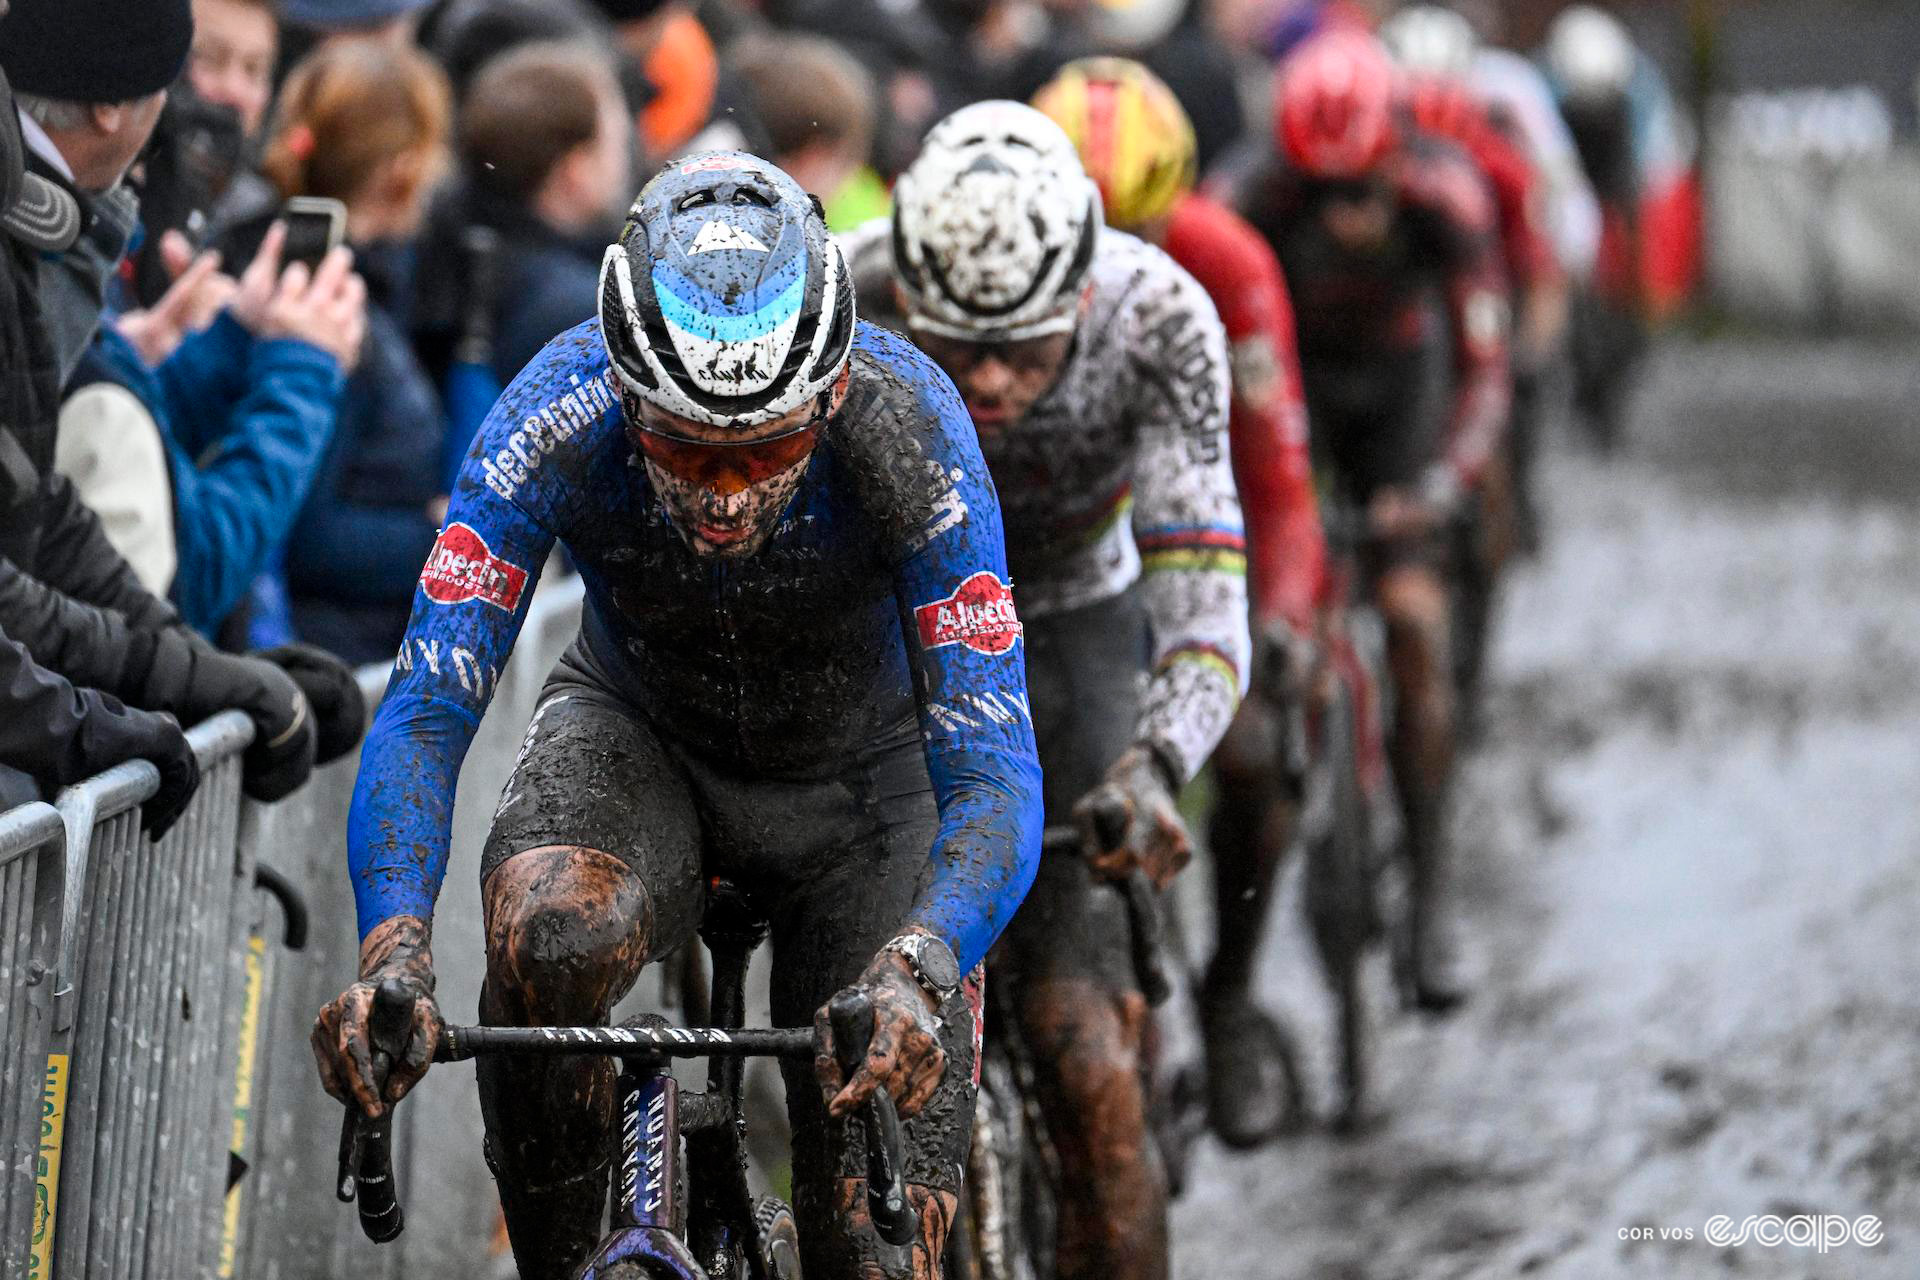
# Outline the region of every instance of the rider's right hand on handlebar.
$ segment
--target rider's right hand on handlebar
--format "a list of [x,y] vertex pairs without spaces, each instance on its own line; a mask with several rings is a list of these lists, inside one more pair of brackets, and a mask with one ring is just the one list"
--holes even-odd
[[[433,994],[434,982],[427,921],[411,916],[396,916],[370,931],[361,948],[361,977],[318,1012],[311,1039],[321,1082],[330,1096],[375,1118],[403,1097],[423,1077],[432,1062],[442,1023]],[[404,1051],[393,1059],[383,1082],[377,1078],[370,1021],[376,989],[389,978],[399,981],[414,998]]]

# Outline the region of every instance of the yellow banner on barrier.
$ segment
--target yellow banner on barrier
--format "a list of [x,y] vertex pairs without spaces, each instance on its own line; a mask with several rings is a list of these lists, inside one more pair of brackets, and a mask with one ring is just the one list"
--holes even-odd
[[[250,1124],[254,1082],[256,1070],[260,1011],[264,969],[265,939],[257,933],[249,937],[245,965],[246,990],[241,1017],[232,1109],[231,1149],[236,1155],[245,1150]],[[237,1182],[227,1193],[217,1274],[224,1280],[235,1275],[244,1183]]]
[[42,1113],[36,1169],[36,1194],[27,1280],[50,1280],[52,1275],[59,1177],[69,1079],[68,1054],[48,1054],[42,1093]]

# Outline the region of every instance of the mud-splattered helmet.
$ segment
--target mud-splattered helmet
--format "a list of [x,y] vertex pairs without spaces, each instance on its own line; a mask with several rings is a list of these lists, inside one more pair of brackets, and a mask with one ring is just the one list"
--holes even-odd
[[717,426],[751,427],[776,419],[831,389],[848,364],[854,333],[854,294],[841,253],[829,236],[818,206],[789,176],[768,162],[741,152],[713,151],[677,159],[646,184],[633,204],[619,240],[607,249],[601,270],[599,315],[612,366],[624,390],[668,413]]
[[1005,342],[1072,329],[1102,222],[1099,190],[1083,171],[1072,142],[1056,123],[1031,107],[997,99],[966,106],[934,126],[920,154],[897,182],[891,228],[894,275],[904,293],[911,326],[956,338]]

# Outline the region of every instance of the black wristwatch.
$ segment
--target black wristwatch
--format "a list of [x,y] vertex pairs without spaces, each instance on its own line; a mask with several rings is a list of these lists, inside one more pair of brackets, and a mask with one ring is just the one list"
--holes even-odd
[[928,934],[910,933],[893,938],[882,950],[902,956],[918,984],[933,998],[937,1007],[957,990],[962,977],[956,958],[950,948],[941,940]]

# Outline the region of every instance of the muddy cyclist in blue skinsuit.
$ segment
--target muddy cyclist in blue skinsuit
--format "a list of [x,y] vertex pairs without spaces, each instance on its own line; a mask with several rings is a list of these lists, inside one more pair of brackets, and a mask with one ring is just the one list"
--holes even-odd
[[[790,1071],[795,1199],[810,1276],[935,1275],[970,1131],[977,980],[967,980],[1026,893],[1037,863],[1042,809],[1020,629],[1007,580],[999,507],[966,413],[949,380],[906,341],[855,321],[851,281],[812,201],[779,170],[739,153],[707,153],[672,164],[644,189],[603,268],[600,317],[556,338],[511,385],[478,435],[417,594],[404,648],[365,749],[348,829],[362,940],[360,978],[321,1012],[313,1038],[325,1086],[370,1112],[398,1098],[423,1074],[437,1029],[430,941],[432,907],[444,872],[456,775],[554,542],[564,543],[586,582],[582,633],[551,674],[482,855],[487,966],[479,1016],[486,1023],[545,1025],[603,1022],[645,964],[691,938],[710,876],[735,881],[772,926],[774,1022],[803,1025],[842,987],[860,985],[875,1002],[874,1050],[850,1082],[823,1058],[818,1079]],[[486,1143],[523,1277],[569,1276],[596,1240],[606,1201],[611,1064],[587,1059],[482,1063]],[[843,1119],[876,1087],[893,1094],[908,1120],[906,1174],[922,1226],[911,1256],[879,1258]],[[371,1092],[366,1023],[374,985],[397,977],[415,993],[414,1039],[383,1100]]]

